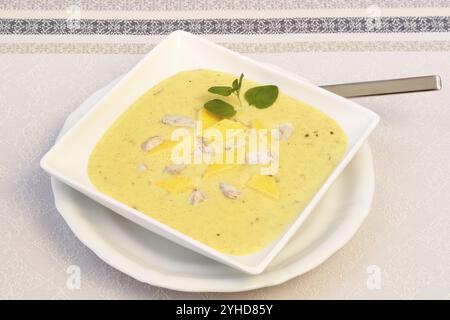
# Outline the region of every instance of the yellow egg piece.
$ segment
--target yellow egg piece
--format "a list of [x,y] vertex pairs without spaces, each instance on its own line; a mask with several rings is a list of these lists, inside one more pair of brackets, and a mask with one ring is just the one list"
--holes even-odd
[[210,127],[216,123],[220,121],[220,117],[217,116],[211,113],[205,109],[201,109],[198,113],[198,118],[201,122],[202,124],[202,128],[205,129]]
[[278,184],[273,176],[264,175],[258,174],[254,174],[251,178],[247,184],[249,187],[266,195],[275,199],[279,199],[279,191]]
[[166,140],[165,139],[162,143],[149,151],[148,150],[148,154],[153,155],[161,152],[165,150],[173,148],[177,143],[179,143],[178,141]]
[[157,181],[156,184],[158,186],[169,192],[174,193],[181,193],[185,192],[194,188],[194,184],[192,180],[188,178],[178,176],[174,176],[169,178]]
[[[247,128],[246,126],[239,122],[227,119],[223,119],[218,122],[212,126],[210,128],[218,130],[221,134],[224,140],[224,141],[235,136],[241,132],[246,130]],[[227,135],[227,130],[235,130],[237,131],[231,133]]]
[[252,121],[252,128],[257,129],[267,129],[267,126],[260,120],[256,119]]
[[203,175],[203,178],[206,179],[217,174],[228,170],[236,167],[238,165],[234,164],[210,164],[212,165],[208,165]]

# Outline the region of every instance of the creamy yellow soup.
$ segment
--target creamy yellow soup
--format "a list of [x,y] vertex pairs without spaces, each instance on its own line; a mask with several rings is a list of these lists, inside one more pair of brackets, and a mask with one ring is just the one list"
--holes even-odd
[[[243,97],[246,90],[259,84],[244,78],[241,91],[241,107],[235,95],[223,97],[207,92],[210,86],[230,85],[236,75],[203,69],[181,72],[159,83],[144,94],[127,109],[106,132],[94,149],[90,157],[88,167],[89,178],[98,190],[135,209],[223,253],[234,255],[247,255],[257,252],[279,237],[301,212],[343,156],[347,147],[347,139],[345,133],[335,121],[315,108],[280,92],[275,104],[262,110],[248,105]],[[173,131],[180,128],[161,120],[170,115],[180,115],[184,119],[203,120],[203,127],[229,127],[234,125],[245,130],[253,128],[278,128],[287,122],[292,129],[288,138],[279,140],[278,169],[276,173],[269,176],[261,175],[260,170],[263,164],[242,163],[225,166],[203,163],[174,167],[171,158],[174,142],[170,142]],[[236,115],[224,120],[201,109],[207,100],[219,98],[234,106],[237,111]],[[157,136],[164,142],[147,150],[142,144]],[[228,186],[238,194],[229,193]],[[187,124],[186,130],[194,130]]]

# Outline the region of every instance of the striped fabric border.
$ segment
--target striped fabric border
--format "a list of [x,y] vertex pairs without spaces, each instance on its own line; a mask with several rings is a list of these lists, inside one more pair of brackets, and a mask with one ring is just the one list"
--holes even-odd
[[27,35],[33,34],[46,35],[136,35],[165,35],[177,30],[184,30],[196,34],[291,34],[314,33],[411,33],[450,32],[450,16],[432,16],[430,17],[381,17],[377,20],[372,18],[364,17],[279,18],[265,19],[205,19],[177,20],[173,19],[159,20],[85,20],[74,21],[63,19],[0,19],[0,34]]
[[54,53],[145,54],[164,36],[176,30],[183,30],[209,38],[234,50],[246,53],[313,52],[450,51],[450,0],[248,0],[27,0],[0,0],[0,53]]
[[366,8],[373,5],[383,8],[427,8],[432,7],[439,8],[450,7],[450,2],[447,0],[327,0],[323,1],[315,0],[227,0],[19,0],[15,1],[7,0],[0,0],[0,10],[65,10],[69,7],[75,5],[79,6],[83,10],[104,10],[109,11],[113,10],[128,11],[195,11],[218,10],[286,10],[309,9],[345,9]]
[[[323,41],[319,42],[282,42],[260,43],[219,43],[230,49],[243,53],[272,53],[295,52],[389,52],[400,51],[405,52],[446,51],[450,51],[450,41],[341,41]],[[19,54],[34,54],[38,53],[55,54],[145,54],[153,48],[155,44],[133,43],[6,43],[0,44],[0,54],[16,53]]]

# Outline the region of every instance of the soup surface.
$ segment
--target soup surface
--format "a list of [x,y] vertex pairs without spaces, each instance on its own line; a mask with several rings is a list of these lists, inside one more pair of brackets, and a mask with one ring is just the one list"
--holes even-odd
[[[94,149],[89,159],[88,170],[89,178],[98,190],[135,209],[223,253],[235,255],[247,255],[262,249],[276,239],[289,226],[307,204],[341,159],[347,148],[347,139],[345,133],[335,121],[315,108],[280,92],[275,102],[268,108],[260,109],[248,105],[243,96],[247,89],[260,85],[244,78],[241,91],[242,106],[234,95],[221,97],[207,91],[210,86],[229,85],[237,76],[220,72],[204,69],[181,72],[159,83],[144,94],[127,109],[106,132]],[[247,154],[246,163],[222,164],[195,163],[189,164],[173,164],[172,151],[177,142],[170,141],[172,133],[180,128],[194,132],[189,118],[193,121],[202,120],[203,128],[231,129],[238,128],[245,134],[252,128],[259,129],[264,128],[278,130],[280,134],[271,138],[279,140],[279,151],[276,157],[277,171],[270,175],[261,175],[261,168],[266,167],[274,158],[256,163],[251,161],[251,156]],[[224,120],[202,109],[205,102],[217,97],[233,105],[237,111],[235,116]],[[210,152],[202,148],[193,152]]]

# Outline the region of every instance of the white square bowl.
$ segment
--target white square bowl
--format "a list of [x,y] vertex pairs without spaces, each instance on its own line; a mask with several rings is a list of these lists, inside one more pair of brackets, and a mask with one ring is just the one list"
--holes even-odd
[[[261,273],[292,236],[307,217],[327,190],[349,162],[380,119],[375,113],[362,107],[355,103],[329,92],[279,69],[271,67],[253,60],[196,36],[182,31],[176,31],[168,36],[150,52],[104,97],[44,155],[41,161],[41,167],[55,177],[65,183],[126,218],[159,235],[206,256],[240,270],[252,274]],[[212,69],[235,74],[245,73],[246,78],[260,82],[276,84],[284,93],[310,104],[336,120],[347,134],[349,145],[344,157],[305,208],[279,238],[257,253],[245,256],[235,256],[224,254],[148,216],[98,191],[90,182],[87,171],[89,157],[97,142],[117,118],[137,99],[149,89],[164,79],[180,71],[199,68]]]

